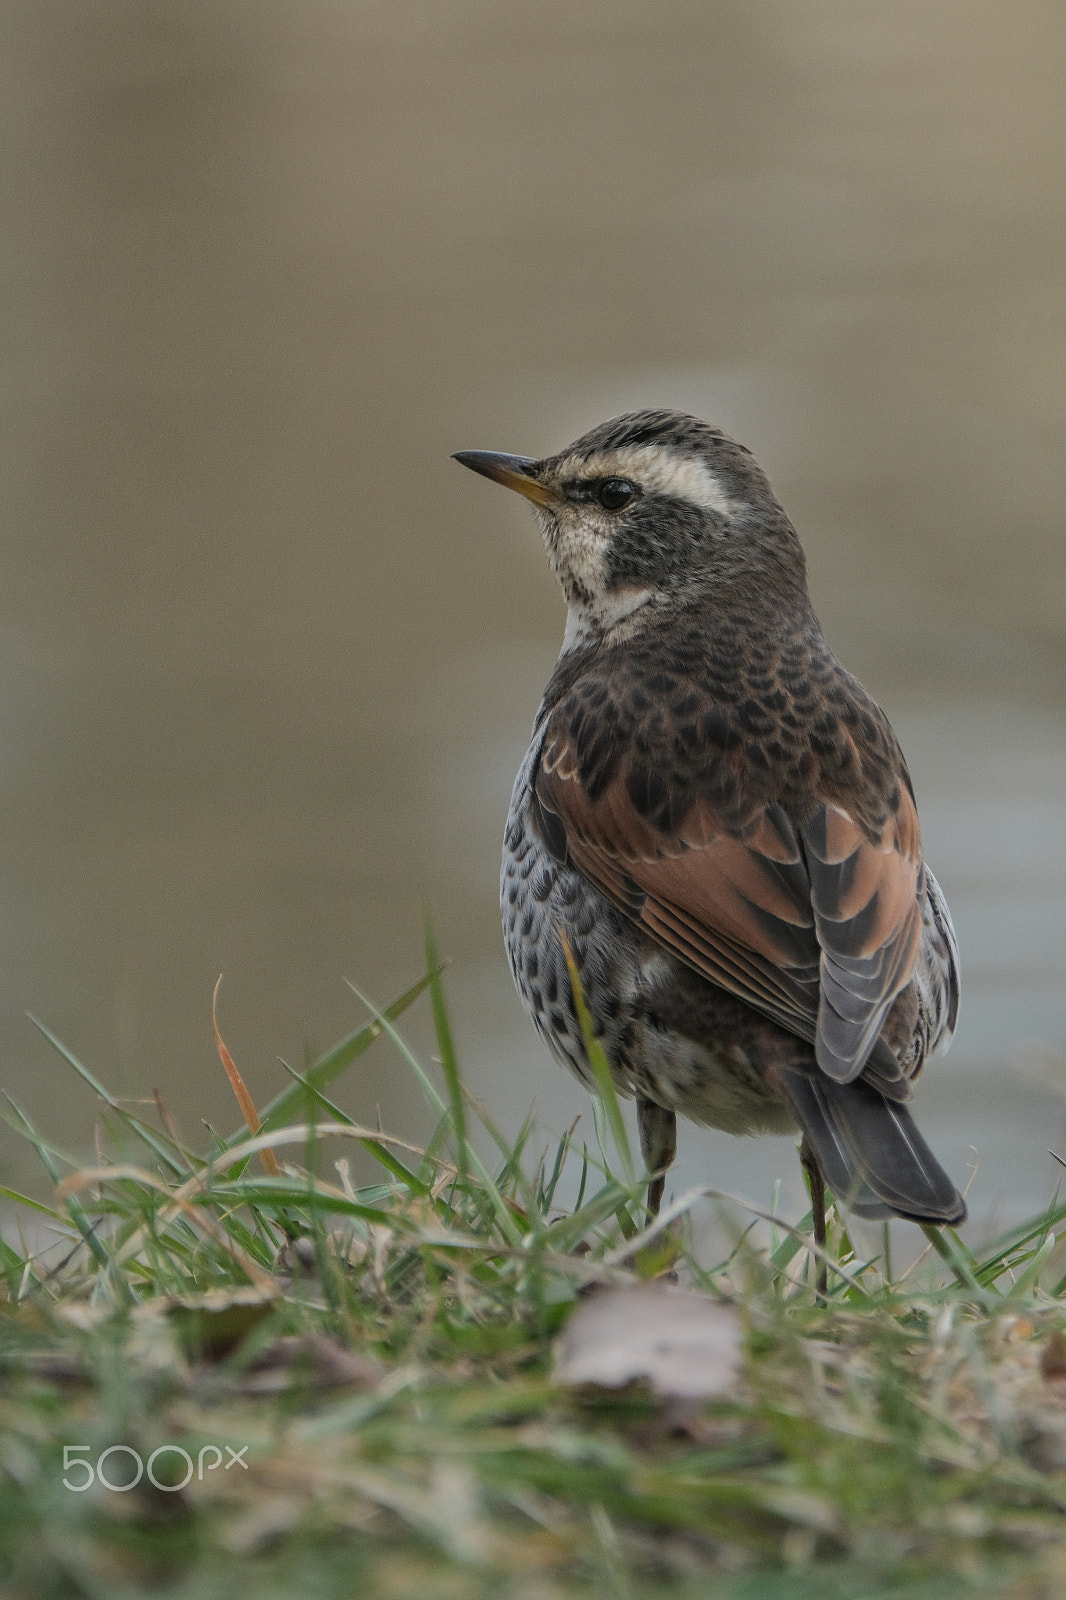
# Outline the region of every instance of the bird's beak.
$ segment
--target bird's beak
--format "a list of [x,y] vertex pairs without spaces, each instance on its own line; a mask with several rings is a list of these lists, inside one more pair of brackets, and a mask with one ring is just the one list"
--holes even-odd
[[537,504],[547,506],[557,503],[557,496],[537,479],[533,470],[536,465],[535,459],[495,452],[474,450],[455,453],[452,458],[474,471],[516,491]]

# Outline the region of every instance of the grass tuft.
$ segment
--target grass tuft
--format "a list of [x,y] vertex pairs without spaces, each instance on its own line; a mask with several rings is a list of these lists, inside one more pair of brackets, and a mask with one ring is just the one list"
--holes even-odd
[[[91,1169],[78,1166],[13,1107],[6,1123],[36,1151],[54,1191],[50,1202],[3,1188],[14,1219],[0,1253],[0,1588],[19,1597],[234,1593],[444,1597],[721,1596],[744,1600],[843,1600],[847,1596],[1058,1595],[1066,1584],[1066,1257],[1063,1204],[973,1251],[956,1235],[929,1231],[930,1250],[897,1277],[858,1256],[842,1219],[830,1218],[826,1305],[816,1298],[811,1225],[705,1187],[682,1196],[644,1227],[648,1177],[635,1162],[612,1080],[574,986],[596,1080],[591,1145],[572,1127],[543,1150],[530,1120],[510,1140],[462,1083],[433,934],[426,931],[427,975],[318,1060],[307,1062],[260,1112],[216,1029],[219,1052],[241,1105],[242,1129],[196,1152],[180,1141],[161,1101],[158,1126],[125,1107],[45,1029],[60,1059],[97,1093],[110,1133]],[[742,1377],[731,1390],[699,1400],[663,1397],[638,1380],[619,1390],[554,1383],[552,1343],[579,1301],[599,1286],[631,1284],[661,1275],[736,1308],[743,1337]],[[326,1092],[380,1038],[397,1048],[439,1117],[425,1148],[361,1123]],[[430,993],[441,1081],[410,1052],[396,1024],[423,992]],[[720,1260],[707,1241],[732,1240]]]

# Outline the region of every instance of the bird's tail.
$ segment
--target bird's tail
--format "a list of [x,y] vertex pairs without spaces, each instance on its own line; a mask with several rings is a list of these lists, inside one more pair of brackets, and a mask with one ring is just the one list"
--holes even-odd
[[785,1069],[780,1086],[814,1152],[829,1189],[846,1207],[862,1218],[883,1218],[893,1214],[920,1223],[959,1225],[967,1216],[964,1200],[927,1145],[905,1106],[888,1100],[861,1079],[843,1084]]

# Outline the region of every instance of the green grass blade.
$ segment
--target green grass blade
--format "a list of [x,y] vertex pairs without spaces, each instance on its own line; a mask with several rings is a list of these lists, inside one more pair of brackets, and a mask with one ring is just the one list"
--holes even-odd
[[[789,1265],[799,1251],[805,1248],[802,1240],[789,1233],[773,1250],[769,1257],[769,1264],[774,1271],[781,1272]],[[809,1210],[796,1226],[800,1233],[810,1232],[813,1228],[813,1213]],[[776,1204],[771,1208],[776,1212]]]
[[[384,1145],[369,1139],[362,1139],[358,1142],[377,1162],[403,1183],[409,1185],[414,1192],[424,1195],[430,1193],[430,1185],[424,1182]],[[309,1105],[314,1104],[328,1113],[331,1118],[343,1124],[354,1126],[354,1121],[322,1093],[307,1074],[302,1074],[283,1060],[282,1065],[291,1076],[307,1090]]]
[[592,1020],[586,1004],[580,979],[571,949],[564,938],[563,943],[577,1016],[582,1032],[587,1057],[597,1085],[598,1092],[623,1168],[626,1179],[631,1187],[635,1182],[635,1165],[618,1095],[605,1052],[595,1036]]
[[[365,1006],[371,1011],[397,1048],[419,1081],[439,1116],[450,1118],[450,1109],[408,1046],[385,1013],[377,1012],[375,1006],[349,981],[349,986]],[[491,1198],[500,1225],[511,1244],[519,1244],[522,1235],[494,1179],[473,1145],[468,1145],[470,1163]]]
[[572,1140],[576,1123],[576,1119],[572,1128],[558,1141],[551,1174],[542,1188],[542,1203],[545,1214],[550,1210],[568,1156],[572,1147]]
[[[20,1279],[33,1260],[32,1253],[26,1260],[0,1236],[0,1270],[9,1275],[9,1287],[13,1300],[17,1293],[16,1279]],[[68,1219],[62,1219],[64,1225]]]
[[982,1284],[990,1287],[1007,1269],[1008,1263],[1016,1263],[1019,1253],[1036,1240],[1043,1240],[1048,1232],[1058,1227],[1066,1218],[1066,1205],[1059,1204],[1057,1198],[1036,1221],[1017,1226],[987,1242],[982,1248],[988,1253],[975,1267],[975,1275]]
[[222,1183],[197,1200],[206,1205],[223,1203],[251,1205],[267,1213],[274,1208],[353,1216],[382,1226],[393,1227],[397,1221],[397,1214],[383,1208],[363,1204],[334,1193],[323,1193],[306,1180],[264,1177],[231,1186]]
[[951,1269],[959,1285],[973,1293],[982,1307],[988,1309],[995,1304],[997,1297],[979,1281],[975,1274],[973,1257],[953,1230],[944,1229],[931,1224],[920,1224],[923,1232],[934,1250]]
[[[317,1089],[323,1089],[335,1080],[387,1030],[386,1024],[394,1021],[414,1003],[430,984],[431,975],[427,973],[373,1019],[333,1047],[308,1068],[304,1078]],[[299,1115],[306,1102],[306,1084],[302,1082],[291,1085],[276,1096],[260,1112],[261,1131],[270,1132],[284,1125],[287,1118]],[[248,1134],[247,1125],[243,1125],[223,1142],[225,1148],[231,1148],[245,1140]]]
[[504,1160],[504,1164],[494,1182],[498,1191],[502,1193],[503,1186],[512,1180],[521,1196],[525,1208],[532,1213],[535,1208],[534,1191],[521,1165],[520,1154],[533,1123],[531,1114],[523,1125],[515,1145],[510,1143],[483,1103],[463,1085],[464,1097],[496,1145]]
[[33,1199],[7,1186],[0,1185],[0,1196],[16,1203],[44,1214],[54,1221],[64,1224],[69,1220],[61,1213],[43,1203]]
[[469,1166],[463,1089],[460,1081],[457,1060],[443,988],[440,962],[433,928],[427,912],[424,916],[424,946],[435,1032],[454,1130],[457,1161],[461,1183],[465,1183]]
[[[96,1236],[95,1226],[74,1195],[68,1195],[65,1200],[66,1209],[86,1244],[101,1266],[109,1268],[109,1257],[101,1242]],[[3,1095],[19,1120],[19,1131],[32,1144],[54,1184],[58,1187],[62,1180],[47,1145],[41,1140],[29,1119],[6,1091]]]
[[[193,1158],[176,1141],[152,1128],[146,1121],[124,1107],[51,1031],[45,1024],[32,1013],[26,1013],[30,1021],[61,1057],[143,1143],[176,1175],[187,1176],[193,1169]],[[176,1159],[174,1152],[178,1152],[182,1159]]]
[[1041,1271],[1058,1243],[1055,1233],[1049,1233],[1039,1248],[1030,1253],[1028,1261],[1024,1265],[1024,1269],[1007,1291],[1004,1300],[1004,1310],[1021,1303],[1030,1289],[1035,1286]]

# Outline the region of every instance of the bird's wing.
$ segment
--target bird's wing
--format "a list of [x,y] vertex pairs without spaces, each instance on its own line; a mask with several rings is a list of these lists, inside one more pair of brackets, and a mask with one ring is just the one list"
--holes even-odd
[[878,838],[872,841],[845,808],[825,801],[800,828],[810,880],[812,909],[821,955],[821,990],[818,1015],[817,1056],[820,1067],[833,1080],[846,1083],[859,1074],[873,1048],[890,1003],[911,978],[922,936],[921,900],[925,887],[917,813],[908,788],[900,785],[896,810],[887,816]]
[[[546,841],[613,902],[689,965],[794,1034],[815,1041],[818,1064],[834,1081],[848,1082],[864,1069],[891,1001],[910,978],[921,932],[918,892],[921,866],[917,817],[909,792],[900,784],[897,810],[874,843],[842,806],[824,800],[798,830],[779,803],[752,808],[739,828],[724,826],[719,808],[695,787],[664,799],[662,781],[634,750],[618,761],[608,779],[583,780],[580,752],[561,707],[548,722],[534,789]],[[871,1062],[873,1076],[893,1078],[894,1059]]]

